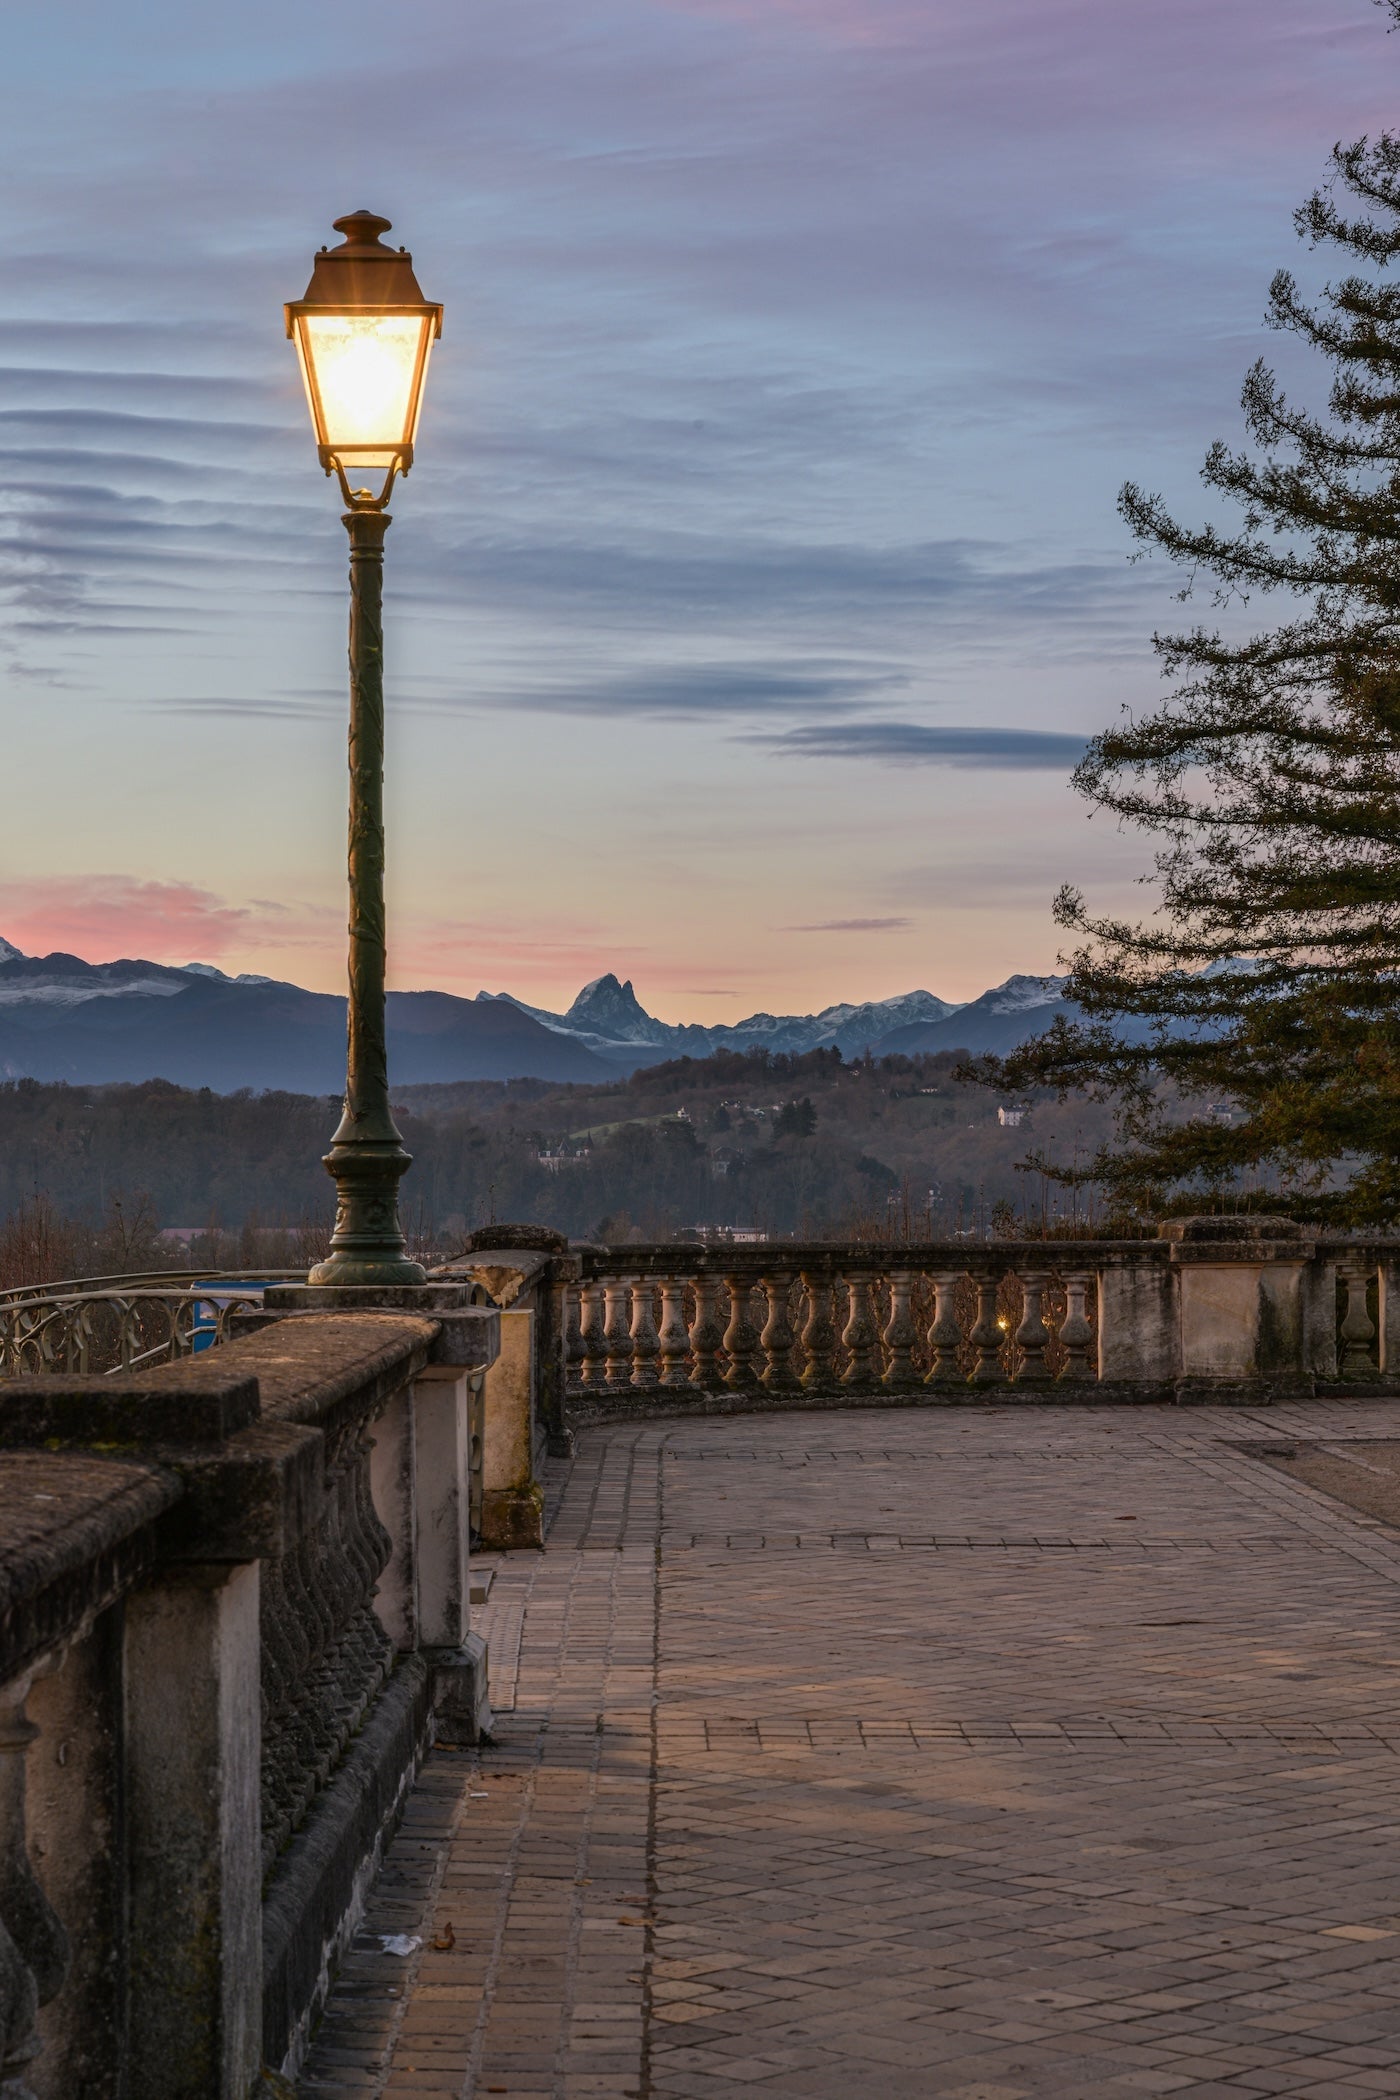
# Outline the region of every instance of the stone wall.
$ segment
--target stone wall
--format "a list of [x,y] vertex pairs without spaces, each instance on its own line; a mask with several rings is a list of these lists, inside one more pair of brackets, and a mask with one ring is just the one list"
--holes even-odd
[[436,1733],[470,1741],[486,1726],[484,1653],[470,1629],[468,1534],[472,1397],[499,1355],[499,1316],[460,1287],[440,1286],[388,1307],[343,1307],[291,1289],[223,1346],[146,1375],[15,1378],[0,1384],[0,2090],[7,2100],[249,2100],[269,2072],[291,2073],[420,1761]]

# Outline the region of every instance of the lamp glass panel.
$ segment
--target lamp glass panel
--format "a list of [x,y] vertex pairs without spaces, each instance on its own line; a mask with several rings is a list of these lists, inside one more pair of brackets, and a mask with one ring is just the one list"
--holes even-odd
[[318,394],[320,406],[319,440],[333,450],[352,451],[356,465],[389,467],[404,444],[411,442],[416,419],[419,367],[426,322],[418,315],[303,315],[299,317],[299,333],[314,418]]

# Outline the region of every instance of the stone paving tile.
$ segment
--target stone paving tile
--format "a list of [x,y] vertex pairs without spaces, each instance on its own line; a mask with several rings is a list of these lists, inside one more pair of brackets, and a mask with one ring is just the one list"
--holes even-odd
[[[501,1557],[478,1620],[491,1641],[498,1741],[479,1755],[439,1748],[425,1770],[304,2068],[302,2094],[385,2100],[506,2093],[518,2100],[722,2100],[749,2093],[795,2100],[1096,2100],[1284,2094],[1315,2100],[1400,2092],[1400,1537],[1236,1450],[1251,1439],[1387,1435],[1392,1404],[1322,1402],[1253,1410],[992,1408],[655,1421],[590,1430],[551,1485],[555,1516],[545,1552]],[[381,1951],[394,1931],[423,1939],[407,1962]]]

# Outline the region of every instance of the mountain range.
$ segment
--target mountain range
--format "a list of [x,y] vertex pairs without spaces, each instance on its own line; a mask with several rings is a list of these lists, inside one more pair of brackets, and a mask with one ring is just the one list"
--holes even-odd
[[587,984],[562,1015],[528,1005],[507,993],[478,993],[476,1002],[507,1001],[551,1031],[574,1039],[608,1062],[632,1068],[678,1055],[705,1056],[718,1049],[741,1051],[759,1048],[798,1054],[817,1048],[837,1047],[844,1057],[946,1049],[1003,1050],[1042,1030],[1054,1013],[1069,1010],[1057,996],[1066,979],[1016,975],[970,1002],[956,1004],[922,989],[881,1001],[833,1005],[814,1015],[779,1016],[761,1012],[733,1024],[666,1024],[648,1015],[636,998],[632,983],[609,973]]
[[[961,1006],[922,990],[881,1001],[834,1005],[810,1016],[756,1014],[735,1024],[662,1023],[644,1011],[630,983],[608,973],[587,984],[564,1014],[533,1007],[509,994],[481,992],[472,1000],[434,991],[390,992],[387,1017],[390,1067],[396,1085],[521,1077],[599,1083],[679,1055],[703,1057],[718,1049],[796,1052],[835,1046],[845,1057],[958,1049],[1003,1051],[1045,1028],[1056,1013],[1073,1011],[1059,998],[1064,979],[1016,976]],[[0,939],[0,1076],[98,1084],[159,1078],[194,1087],[336,1093],[344,1082],[345,1001],[256,974],[229,976],[208,963],[171,966],[136,959],[94,964],[60,952],[36,959]]]

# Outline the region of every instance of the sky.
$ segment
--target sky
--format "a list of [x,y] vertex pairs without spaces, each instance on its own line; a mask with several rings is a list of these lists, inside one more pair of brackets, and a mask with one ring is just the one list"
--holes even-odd
[[954,1000],[1056,961],[1052,895],[1067,880],[1108,909],[1144,911],[1151,844],[1092,817],[1067,782],[1085,738],[1160,692],[1151,633],[1185,619],[1169,564],[1132,561],[1115,494],[1129,476],[1201,516],[1200,460],[1213,437],[1238,438],[1243,372],[1262,353],[1296,375],[1261,319],[1274,268],[1318,272],[1290,224],[1336,140],[1383,128],[1400,88],[1400,39],[1369,0],[716,0],[245,0],[234,10],[163,0],[7,0],[0,385],[0,677],[5,824],[0,834],[0,933],[27,951],[205,961],[336,990],[344,975],[345,544],[334,484],[321,478],[282,312],[342,212],[382,212],[444,312],[412,475],[397,489],[386,553],[390,982],[567,1005],[584,981],[612,969],[662,1018],[714,1022],[927,989]]

